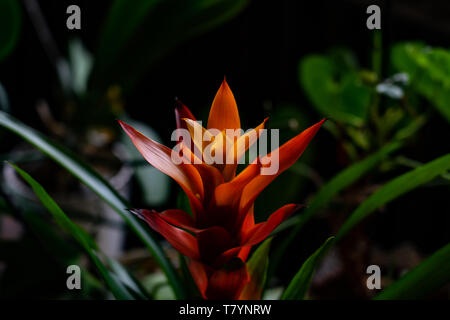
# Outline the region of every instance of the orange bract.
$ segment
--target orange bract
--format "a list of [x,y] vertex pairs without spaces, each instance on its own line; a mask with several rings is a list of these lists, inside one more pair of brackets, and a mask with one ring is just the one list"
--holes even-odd
[[228,129],[240,129],[240,119],[238,111],[236,102],[233,94],[228,85],[224,79],[213,101],[210,112],[208,120],[208,124],[207,128],[209,129],[213,128],[221,131]]

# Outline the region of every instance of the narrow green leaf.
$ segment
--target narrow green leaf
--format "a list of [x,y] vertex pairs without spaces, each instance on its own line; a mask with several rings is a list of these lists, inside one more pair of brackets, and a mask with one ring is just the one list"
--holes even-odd
[[264,241],[257,249],[252,255],[247,264],[247,270],[249,274],[250,278],[250,282],[245,286],[241,294],[240,299],[249,300],[257,300],[261,299],[262,293],[265,287],[269,262],[269,258],[268,258],[272,237]]
[[443,174],[450,169],[450,154],[447,154],[432,161],[422,166],[408,172],[395,178],[381,187],[358,207],[346,221],[335,238],[338,240],[344,236],[347,232],[376,209],[412,190],[417,187],[430,181],[436,177]]
[[186,257],[179,253],[178,256],[180,265],[180,269],[184,287],[188,294],[186,299],[200,299],[201,295],[196,285],[188,266],[187,259]]
[[77,242],[84,248],[98,269],[114,296],[118,299],[133,299],[133,297],[124,286],[121,282],[116,280],[115,276],[109,272],[107,268],[99,258],[100,254],[98,249],[93,239],[82,229],[71,221],[56,203],[48,194],[42,186],[27,173],[12,163],[9,163],[26,182],[30,185],[34,192],[41,202],[47,209],[61,228],[74,237]]
[[450,122],[450,78],[449,74],[450,70],[450,50],[443,48],[431,47],[421,43],[401,43],[394,46],[391,53],[391,59],[394,67],[400,71],[408,73],[411,79],[411,85],[418,93],[427,98],[441,115]]
[[120,283],[122,283],[129,293],[134,297],[138,299],[144,300],[148,299],[147,293],[145,288],[124,268],[122,264],[115,260],[107,257],[105,259],[113,272],[114,270],[114,275]]
[[130,207],[126,200],[118,194],[118,192],[112,188],[108,182],[90,167],[84,163],[74,154],[49,139],[42,134],[22,123],[5,112],[0,111],[0,126],[5,128],[16,134],[28,142],[58,163],[73,175],[101,198],[123,218],[129,226],[143,242],[150,251],[165,273],[178,298],[184,298],[184,292],[177,274],[160,247],[150,235],[146,229],[138,222],[137,218],[125,209]]
[[55,259],[62,265],[70,264],[77,259],[81,253],[81,249],[77,247],[72,243],[65,241],[61,234],[55,230],[54,226],[48,223],[41,214],[35,212],[31,212],[27,210],[23,210],[23,217],[29,227],[39,238],[43,245],[54,255]]
[[375,299],[380,300],[418,299],[424,297],[448,283],[450,282],[450,243],[449,243],[437,251],[413,269],[407,273],[400,279],[380,293]]
[[307,292],[313,276],[315,270],[324,256],[325,256],[331,247],[334,241],[334,237],[329,237],[322,246],[318,249],[305,261],[300,269],[291,281],[287,288],[283,293],[281,300],[303,300]]

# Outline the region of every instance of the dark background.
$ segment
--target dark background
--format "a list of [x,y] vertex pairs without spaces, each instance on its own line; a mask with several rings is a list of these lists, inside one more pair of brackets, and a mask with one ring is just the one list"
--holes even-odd
[[[363,66],[368,66],[371,47],[371,31],[366,28],[366,7],[371,4],[379,4],[382,9],[382,21],[385,43],[419,39],[431,45],[446,46],[450,35],[450,27],[447,22],[450,5],[447,1],[401,1],[262,1],[251,1],[249,7],[235,19],[213,30],[182,45],[160,60],[144,77],[139,84],[127,98],[127,111],[136,118],[147,118],[154,128],[163,129],[173,124],[172,106],[174,97],[179,97],[196,113],[210,104],[217,88],[225,75],[237,98],[244,124],[250,127],[256,125],[264,116],[262,106],[264,101],[269,100],[274,102],[295,101],[301,104],[307,103],[297,83],[297,63],[302,56],[308,53],[321,53],[334,46],[345,46],[355,52]],[[31,123],[36,117],[33,113],[34,105],[39,98],[52,99],[55,79],[52,66],[45,53],[28,18],[25,17],[20,41],[14,55],[0,66],[0,77],[10,95],[11,104],[21,106],[21,118],[25,116]],[[75,36],[80,37],[91,52],[95,51],[101,25],[107,12],[109,1],[40,1],[41,7],[60,50],[64,51],[70,38]],[[67,17],[65,10],[69,4],[78,4],[82,12],[82,29],[69,31],[65,26]],[[158,122],[151,119],[158,117]]]
[[[324,53],[331,47],[347,47],[355,53],[362,67],[369,67],[372,44],[372,32],[366,28],[366,7],[371,4],[380,4],[382,13],[383,41],[386,55],[390,44],[403,40],[420,40],[434,46],[447,47],[450,34],[450,3],[444,0],[386,1],[254,1],[234,19],[179,46],[157,61],[132,89],[124,94],[124,108],[131,117],[145,122],[158,132],[166,144],[170,146],[170,135],[175,125],[173,110],[175,96],[179,98],[200,118],[206,120],[208,108],[224,76],[232,89],[236,98],[244,128],[254,127],[281,105],[288,102],[299,106],[314,124],[321,117],[307,106],[308,102],[298,82],[297,65],[302,56],[312,53]],[[406,241],[412,241],[422,255],[430,254],[450,240],[449,204],[444,204],[442,200],[448,197],[448,189],[413,191],[403,198],[401,203],[391,203],[389,217],[381,213],[362,226],[342,244],[352,251],[355,242],[362,241],[358,234],[360,228],[366,230],[363,238],[376,243],[383,249],[389,250]],[[59,93],[54,69],[39,41],[28,17],[24,14],[21,38],[15,53],[0,65],[0,81],[8,92],[13,115],[38,130],[46,131],[36,113],[35,104],[42,99],[46,99],[58,118]],[[44,15],[62,54],[66,56],[68,39],[79,36],[91,53],[96,51],[100,29],[109,6],[109,1],[55,1],[39,1]],[[281,279],[290,277],[304,258],[322,243],[323,238],[334,231],[333,222],[322,217],[309,223],[299,238],[278,274]],[[425,162],[448,151],[448,129],[444,121],[436,117],[432,123],[408,150]],[[335,143],[326,132],[321,132],[315,142],[318,156],[313,167],[327,179],[345,165],[328,161],[337,155]],[[69,31],[66,27],[66,7],[71,4],[79,4],[82,14],[82,31]],[[347,281],[316,292],[324,297],[337,297],[336,292],[343,297],[361,297],[357,290],[345,290]],[[0,150],[7,151],[19,142],[19,138],[13,137],[1,143]],[[128,246],[132,246],[138,242],[131,236]],[[383,68],[386,76],[390,74],[389,65]],[[173,204],[177,196],[173,195],[168,205]],[[442,140],[427,140],[440,135]]]

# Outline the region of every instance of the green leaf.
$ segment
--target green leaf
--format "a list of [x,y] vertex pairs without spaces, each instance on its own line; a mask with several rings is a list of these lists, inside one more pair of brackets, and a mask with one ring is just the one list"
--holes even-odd
[[265,287],[266,280],[269,261],[268,256],[272,239],[273,238],[269,238],[264,241],[257,249],[247,263],[247,270],[249,274],[251,280],[244,288],[241,294],[240,299],[249,300],[257,300],[261,299],[262,293]]
[[179,253],[178,256],[180,265],[180,269],[183,281],[184,289],[185,287],[188,294],[188,298],[186,299],[197,299],[201,298],[201,295],[196,285],[188,266],[187,259],[186,257]]
[[380,293],[375,299],[380,300],[418,299],[424,297],[450,282],[450,243],[449,243],[437,251],[413,269],[407,273],[400,279]]
[[73,175],[101,198],[123,218],[136,235],[140,238],[150,251],[165,273],[177,296],[180,299],[184,297],[184,292],[177,274],[160,247],[150,235],[146,229],[138,222],[137,218],[125,209],[131,206],[111,187],[109,183],[90,167],[81,161],[78,157],[68,150],[57,144],[35,130],[27,126],[6,113],[0,111],[0,126],[5,128],[16,134],[28,142],[58,163]]
[[322,55],[309,55],[301,60],[299,66],[299,77],[306,94],[311,101],[314,107],[324,116],[329,117],[343,123],[360,126],[364,123],[366,119],[371,98],[371,89],[363,84],[357,71],[350,68],[341,68],[336,61],[330,57]]
[[185,192],[181,191],[177,194],[176,205],[176,207],[184,211],[190,215],[193,216],[193,214],[192,209],[190,204],[189,199]]
[[303,300],[307,292],[315,270],[323,258],[327,253],[331,247],[334,241],[334,237],[329,237],[322,246],[318,249],[305,261],[300,269],[291,281],[287,288],[283,293],[281,300]]
[[391,54],[391,59],[395,68],[401,71],[409,74],[411,82],[411,86],[417,90],[421,95],[427,98],[438,111],[450,122],[450,50],[442,48],[435,48],[427,46],[421,43],[402,43],[393,47]]
[[157,271],[150,274],[143,279],[143,283],[145,287],[148,291],[152,293],[154,300],[174,300],[175,298],[171,289],[167,282],[166,276],[161,272]]
[[23,210],[23,217],[30,229],[37,235],[44,246],[51,252],[52,252],[56,260],[62,265],[72,264],[80,255],[80,249],[74,246],[72,243],[65,241],[61,234],[57,233],[53,226],[46,221],[41,214],[34,212]]
[[187,40],[229,20],[242,10],[247,4],[249,0],[194,0],[188,1],[166,0],[136,0],[132,1],[122,0],[115,0],[110,9],[100,36],[94,67],[92,80],[95,87],[103,87],[110,84],[119,84],[130,88],[146,69],[171,50]]
[[148,299],[147,293],[144,287],[124,268],[122,264],[113,259],[106,257],[105,259],[108,263],[108,264],[114,272],[114,276],[127,290],[133,297],[144,300]]
[[114,296],[118,299],[133,299],[133,297],[121,282],[117,280],[115,275],[110,272],[105,264],[101,261],[100,256],[101,254],[93,239],[82,229],[77,225],[72,222],[56,203],[48,194],[42,186],[27,173],[12,163],[9,163],[17,172],[32,188],[34,192],[41,202],[52,215],[59,226],[68,233],[84,248],[98,269]]
[[275,234],[291,226],[295,226],[277,250],[272,258],[272,265],[271,270],[275,269],[287,249],[303,226],[320,210],[328,205],[333,198],[341,191],[365,175],[390,154],[397,150],[401,147],[401,142],[391,142],[375,153],[341,171],[320,189],[311,202],[299,215],[291,218],[281,224],[271,235]]
[[2,0],[0,3],[0,61],[7,57],[13,50],[19,38],[22,18],[21,14],[21,10],[20,6],[19,1],[15,0]]
[[408,192],[430,181],[436,177],[443,174],[450,169],[450,154],[447,154],[432,161],[424,165],[399,176],[384,185],[373,194],[358,207],[346,221],[335,238],[338,240],[344,236],[347,232],[376,209],[382,206]]

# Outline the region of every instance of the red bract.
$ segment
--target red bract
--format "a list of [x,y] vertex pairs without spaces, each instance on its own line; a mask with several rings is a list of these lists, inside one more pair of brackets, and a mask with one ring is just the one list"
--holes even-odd
[[[258,135],[253,136],[246,134],[236,137],[228,137],[225,133],[225,129],[240,129],[240,121],[235,99],[228,85],[224,80],[213,101],[209,116],[207,129],[200,128],[205,135],[211,134],[213,128],[218,130],[209,143],[225,156],[232,154],[235,161],[231,163],[219,164],[207,164],[205,160],[207,144],[197,138],[190,141],[178,141],[182,156],[193,161],[189,163],[175,164],[171,158],[172,150],[146,137],[130,126],[120,121],[121,125],[145,159],[153,166],[173,178],[181,187],[188,196],[192,210],[193,216],[181,210],[172,209],[161,212],[143,209],[132,210],[148,223],[152,229],[158,232],[179,252],[189,258],[189,268],[199,290],[205,299],[218,299],[261,298],[259,297],[240,297],[241,291],[250,280],[246,268],[245,262],[252,246],[264,240],[279,224],[293,213],[299,206],[294,204],[287,204],[273,213],[267,221],[255,224],[253,213],[253,205],[256,198],[276,177],[295,163],[322,125],[323,120],[307,129],[283,145],[278,150],[278,172],[271,175],[261,175],[261,169],[270,164],[271,154],[259,158],[250,164],[236,176],[237,161],[242,155],[237,150],[247,150],[255,142],[264,126],[267,119],[257,128]],[[177,127],[188,129],[194,138],[193,130],[199,125],[187,107],[179,103],[175,110]],[[231,139],[233,150],[223,148],[223,139]],[[201,159],[196,158],[200,151]]]

